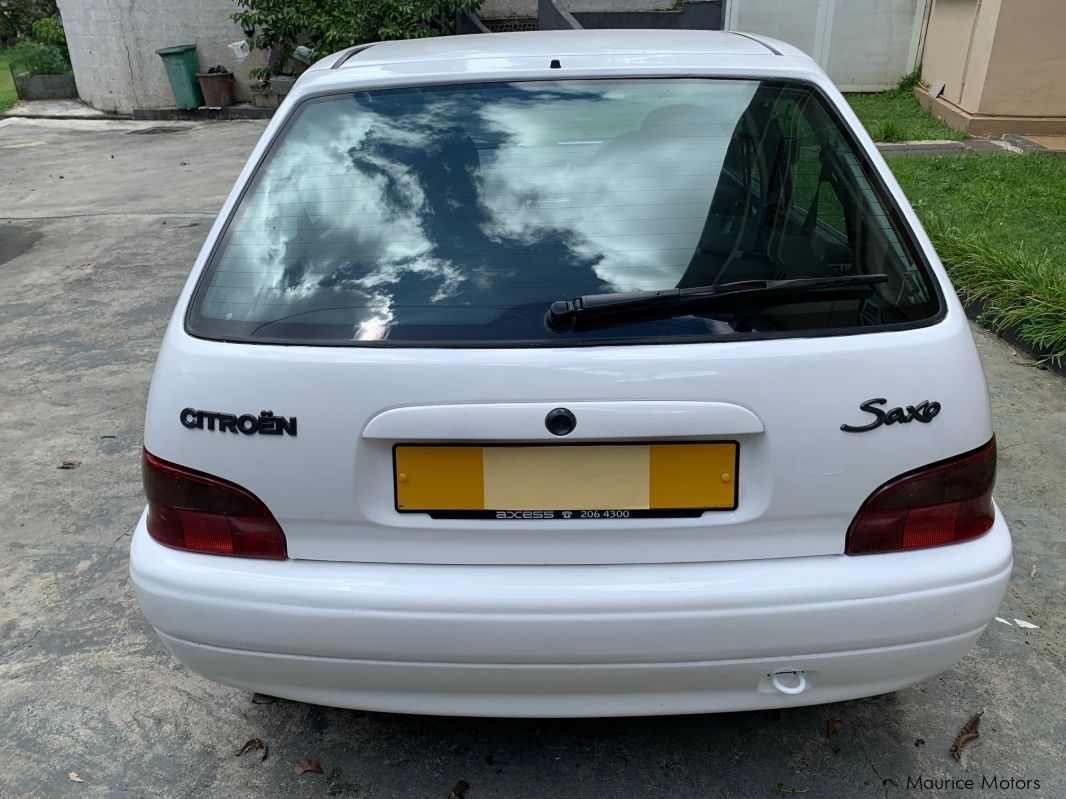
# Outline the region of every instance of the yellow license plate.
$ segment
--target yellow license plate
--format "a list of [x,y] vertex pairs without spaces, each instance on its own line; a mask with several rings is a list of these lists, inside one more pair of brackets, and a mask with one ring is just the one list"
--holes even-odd
[[694,516],[709,510],[734,510],[737,505],[738,444],[731,442],[667,444],[450,446],[396,445],[394,449],[395,508],[401,512],[421,512],[444,518],[560,519],[581,518],[632,518],[654,516]]

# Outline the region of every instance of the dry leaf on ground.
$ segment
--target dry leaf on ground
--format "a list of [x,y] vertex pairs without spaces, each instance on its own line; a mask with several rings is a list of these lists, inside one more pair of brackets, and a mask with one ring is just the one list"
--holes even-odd
[[827,720],[827,738],[832,739],[840,732],[844,725],[841,720],[833,719]]
[[323,773],[319,759],[308,757],[303,757],[296,762],[293,769],[294,773],[298,775],[305,773]]
[[245,742],[241,747],[232,753],[234,756],[239,757],[248,751],[253,750],[261,750],[262,754],[260,758],[261,763],[267,758],[268,752],[268,746],[261,738],[255,737]]
[[979,730],[980,722],[983,712],[979,712],[974,715],[964,724],[949,750],[953,757],[957,760],[961,760],[962,749],[971,741],[979,737]]
[[458,780],[451,790],[448,795],[448,799],[461,799],[470,787],[470,786],[465,780]]

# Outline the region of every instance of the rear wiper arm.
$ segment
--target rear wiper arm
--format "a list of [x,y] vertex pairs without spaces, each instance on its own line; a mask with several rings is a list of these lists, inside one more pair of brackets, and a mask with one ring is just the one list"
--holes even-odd
[[561,333],[579,327],[594,326],[597,321],[619,322],[628,317],[643,317],[649,315],[671,316],[689,306],[703,304],[723,297],[744,298],[752,296],[769,300],[786,300],[810,293],[868,286],[887,282],[890,278],[884,274],[836,276],[820,278],[799,278],[775,280],[749,280],[713,285],[654,291],[585,295],[569,300],[558,300],[552,303],[545,317],[545,323],[549,329]]

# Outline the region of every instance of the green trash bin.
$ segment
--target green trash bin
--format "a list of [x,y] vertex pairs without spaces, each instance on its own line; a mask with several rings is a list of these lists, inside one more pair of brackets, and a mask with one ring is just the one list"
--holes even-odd
[[197,108],[204,105],[204,100],[197,78],[199,68],[195,45],[182,45],[156,50],[157,54],[162,58],[167,76],[178,108]]

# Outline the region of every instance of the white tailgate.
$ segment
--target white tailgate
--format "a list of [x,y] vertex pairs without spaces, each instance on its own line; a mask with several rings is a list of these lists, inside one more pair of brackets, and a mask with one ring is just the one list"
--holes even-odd
[[[410,563],[575,563],[691,562],[842,553],[846,531],[860,504],[875,488],[896,475],[982,445],[992,434],[983,376],[964,316],[953,309],[945,322],[920,330],[822,338],[671,345],[504,349],[427,349],[250,345],[202,341],[172,329],[161,353],[149,402],[145,446],[158,457],[232,480],[263,499],[283,526],[291,558]],[[442,519],[396,511],[392,451],[396,443],[560,443],[568,440],[590,442],[698,440],[739,441],[738,504],[734,511],[709,511],[696,518],[497,520]],[[267,410],[298,419],[298,435],[250,435],[186,428],[178,420],[186,407],[241,415]],[[844,433],[840,424],[862,425],[872,420],[858,405],[874,397],[887,398],[885,409],[936,400],[943,409],[930,423],[896,423],[863,433]],[[568,406],[579,420],[572,438],[558,439],[544,430],[545,411]]]

